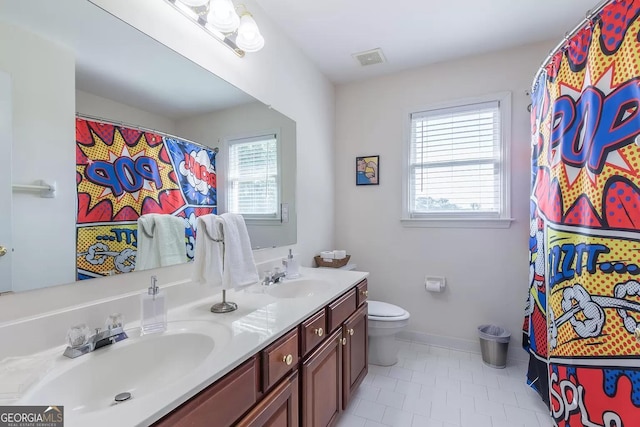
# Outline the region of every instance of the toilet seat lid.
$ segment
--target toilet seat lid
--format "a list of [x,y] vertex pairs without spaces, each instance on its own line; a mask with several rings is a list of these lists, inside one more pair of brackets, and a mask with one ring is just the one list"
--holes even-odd
[[368,315],[371,317],[400,317],[405,315],[406,311],[400,307],[384,302],[368,300]]

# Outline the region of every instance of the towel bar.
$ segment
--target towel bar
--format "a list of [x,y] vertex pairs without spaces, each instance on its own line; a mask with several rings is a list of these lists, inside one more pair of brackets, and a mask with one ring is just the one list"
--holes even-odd
[[40,197],[45,198],[55,198],[56,186],[56,181],[50,184],[45,182],[44,180],[40,180],[38,184],[12,184],[12,191],[26,191],[30,192],[33,191],[40,192]]

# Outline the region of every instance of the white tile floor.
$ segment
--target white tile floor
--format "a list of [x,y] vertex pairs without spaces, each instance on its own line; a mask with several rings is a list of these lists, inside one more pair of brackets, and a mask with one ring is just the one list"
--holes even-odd
[[549,427],[554,425],[546,408],[536,393],[525,384],[526,362],[509,363],[505,369],[494,369],[483,365],[480,355],[404,341],[398,341],[399,351],[399,363],[391,367],[369,366],[369,372],[346,410],[338,421],[337,427],[376,427],[380,426],[421,427]]

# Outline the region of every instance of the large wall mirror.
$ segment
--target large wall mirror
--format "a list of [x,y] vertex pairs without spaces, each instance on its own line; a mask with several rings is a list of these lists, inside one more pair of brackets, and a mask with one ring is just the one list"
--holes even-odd
[[[254,249],[296,244],[295,178],[296,174],[296,128],[295,122],[85,0],[0,1],[0,184],[0,245],[8,249],[6,255],[0,257],[0,292],[14,292],[73,282],[78,279],[78,257],[87,255],[78,253],[79,157],[77,150],[77,116],[81,116],[99,124],[89,133],[94,137],[100,134],[99,126],[106,123],[149,135],[159,134],[187,141],[205,149],[219,148],[215,158],[217,185],[216,213],[232,211],[242,205],[242,196],[256,190],[255,182],[243,182],[233,199],[229,197],[234,179],[227,179],[235,165],[232,155],[240,140],[257,151],[255,141],[266,136],[277,143],[270,148],[278,157],[270,171],[275,177],[269,188],[277,190],[277,215],[246,215],[247,225]],[[129,184],[136,183],[135,171],[146,173],[151,168],[138,160],[142,155],[114,145],[103,148],[104,161]],[[47,185],[55,183],[55,198],[42,197],[41,192],[17,189],[15,185]],[[93,195],[94,199],[108,199],[114,217],[122,201],[116,192],[104,190]],[[99,256],[124,258],[121,253],[99,248],[92,254],[94,263]],[[102,239],[131,239],[132,232],[117,230]],[[103,167],[96,172],[101,182],[110,178]],[[143,190],[130,197],[136,200],[146,197]],[[153,203],[169,203],[157,194]],[[121,157],[128,157],[121,168],[116,163]],[[140,186],[146,188],[147,182],[141,179]]]

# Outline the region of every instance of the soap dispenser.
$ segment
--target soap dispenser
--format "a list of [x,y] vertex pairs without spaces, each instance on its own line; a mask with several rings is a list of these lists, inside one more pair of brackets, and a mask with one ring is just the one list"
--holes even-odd
[[146,334],[165,331],[167,327],[166,312],[166,298],[164,292],[161,291],[157,285],[157,280],[156,276],[151,276],[151,285],[148,290],[141,295],[141,331],[143,335]]
[[289,253],[286,259],[282,261],[285,267],[286,273],[287,278],[295,278],[300,277],[298,260],[294,258],[293,254],[291,249],[289,249]]

